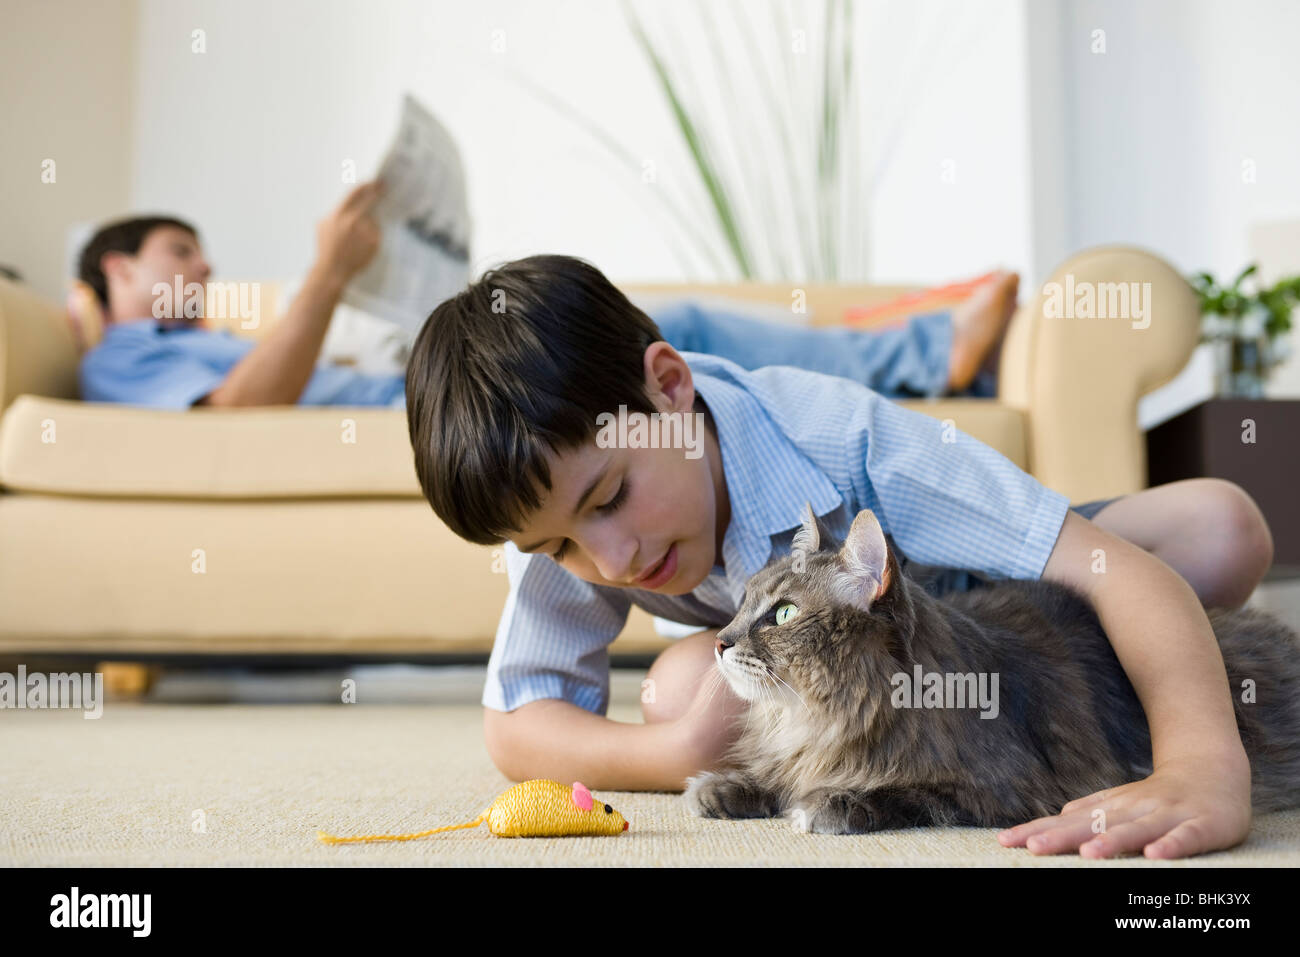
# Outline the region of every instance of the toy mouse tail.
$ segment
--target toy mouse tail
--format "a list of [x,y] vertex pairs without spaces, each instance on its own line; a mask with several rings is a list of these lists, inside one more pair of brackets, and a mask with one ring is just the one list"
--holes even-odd
[[442,827],[414,833],[399,835],[376,835],[336,836],[328,834],[319,830],[317,836],[322,843],[332,844],[415,840],[432,834],[459,829],[472,828],[479,826],[487,817],[487,810],[472,821],[466,823]]

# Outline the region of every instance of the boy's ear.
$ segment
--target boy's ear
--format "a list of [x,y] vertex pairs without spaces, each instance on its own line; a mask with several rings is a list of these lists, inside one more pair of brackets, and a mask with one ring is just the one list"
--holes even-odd
[[[694,391],[691,373],[685,361],[669,343],[663,340],[658,340],[647,347],[644,356],[645,390],[654,405],[666,404],[664,411],[690,411],[694,404]],[[656,396],[662,396],[667,402],[656,401]]]
[[133,257],[120,250],[110,250],[101,255],[99,263],[100,270],[106,278],[110,276],[119,277],[124,277],[128,276]]
[[842,569],[836,580],[844,597],[850,604],[866,609],[888,591],[891,586],[894,572],[891,558],[883,530],[873,512],[868,509],[858,513],[840,550],[839,557]]

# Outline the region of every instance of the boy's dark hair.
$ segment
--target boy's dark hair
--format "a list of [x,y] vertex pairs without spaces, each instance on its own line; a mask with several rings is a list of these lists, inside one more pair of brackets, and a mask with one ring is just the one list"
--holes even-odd
[[663,338],[656,324],[591,264],[570,256],[538,255],[500,265],[433,310],[415,340],[406,374],[407,417],[417,475],[425,496],[444,523],[459,537],[478,544],[498,544],[517,531],[552,485],[544,450],[558,454],[594,439],[600,412],[617,412],[619,405],[648,414],[656,411],[645,392],[643,358],[648,345]]
[[91,287],[104,307],[109,306],[107,282],[99,262],[103,255],[110,252],[122,252],[132,255],[136,254],[147,237],[156,228],[166,226],[177,227],[190,233],[197,240],[198,234],[194,227],[183,221],[169,216],[147,216],[115,221],[100,228],[84,246],[79,256],[78,269],[79,278]]

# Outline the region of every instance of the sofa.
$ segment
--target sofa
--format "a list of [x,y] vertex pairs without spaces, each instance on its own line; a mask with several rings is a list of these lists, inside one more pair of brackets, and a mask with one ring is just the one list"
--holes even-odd
[[[404,656],[487,654],[508,587],[501,551],[461,542],[438,521],[420,494],[401,410],[285,407],[174,412],[81,402],[77,390],[77,345],[61,306],[17,282],[0,283],[0,652],[170,657],[179,654]],[[1084,251],[1058,266],[1049,283],[1150,283],[1150,325],[1139,330],[1122,318],[1053,318],[1043,291],[1025,289],[1003,346],[997,398],[903,401],[988,443],[1034,476],[1077,502],[1136,491],[1147,482],[1144,444],[1137,420],[1137,399],[1179,373],[1197,343],[1199,317],[1194,294],[1172,266],[1142,249],[1107,247]],[[636,297],[698,297],[788,308],[794,284],[738,283],[717,285],[623,285]],[[889,301],[908,287],[849,284],[803,284],[812,323],[838,323],[850,307]],[[667,646],[648,615],[635,611],[610,652],[638,656]]]

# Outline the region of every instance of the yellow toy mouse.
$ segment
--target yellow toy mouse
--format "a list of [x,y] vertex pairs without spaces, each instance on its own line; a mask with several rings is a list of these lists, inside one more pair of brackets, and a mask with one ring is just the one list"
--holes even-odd
[[519,783],[504,792],[473,821],[404,835],[372,835],[341,837],[318,832],[319,841],[330,844],[413,840],[444,831],[476,827],[486,820],[492,834],[499,837],[546,837],[580,835],[617,835],[629,829],[629,823],[608,804],[597,804],[590,791],[578,781],[569,787],[555,781],[538,779]]

